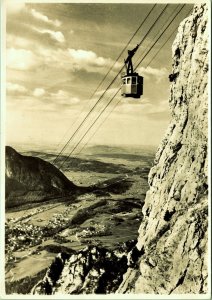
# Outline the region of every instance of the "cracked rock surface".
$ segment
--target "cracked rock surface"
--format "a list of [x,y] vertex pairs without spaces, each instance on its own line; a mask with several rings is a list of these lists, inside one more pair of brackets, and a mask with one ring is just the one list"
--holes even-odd
[[172,48],[173,67],[169,102],[172,115],[172,121],[162,142],[157,152],[154,166],[151,170],[149,176],[150,189],[147,193],[143,209],[144,219],[140,226],[138,240],[136,248],[143,253],[137,258],[137,267],[131,266],[126,273],[117,293],[147,293],[160,294],[207,293],[208,265],[207,247],[208,239],[208,153],[207,149],[208,109],[208,29],[207,8],[205,3],[194,7],[192,14],[180,24],[177,35]]
[[56,258],[49,268],[45,276],[32,290],[32,294],[43,294],[47,295],[58,294],[103,294],[114,293],[123,279],[123,275],[127,270],[127,251],[111,251],[103,248],[91,247],[91,246],[79,251],[74,251],[70,254],[60,253]]

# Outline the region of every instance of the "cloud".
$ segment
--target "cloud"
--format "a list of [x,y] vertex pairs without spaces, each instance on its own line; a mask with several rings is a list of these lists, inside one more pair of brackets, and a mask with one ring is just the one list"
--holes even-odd
[[138,69],[138,73],[143,76],[146,77],[150,78],[150,76],[155,76],[157,80],[157,82],[161,81],[164,77],[165,78],[167,79],[168,75],[168,70],[166,68],[162,68],[158,69],[159,68],[153,68],[149,66],[147,68],[141,67]]
[[89,67],[95,67],[99,68],[104,67],[108,67],[112,65],[112,60],[108,58],[98,57],[96,53],[92,51],[90,51],[79,49],[78,50],[69,48],[68,51],[69,56],[76,69],[79,69]]
[[45,29],[41,30],[34,28],[35,30],[36,31],[42,34],[47,34],[54,40],[55,40],[60,43],[64,43],[65,42],[65,38],[62,32],[60,31],[56,31]]
[[[39,54],[43,59],[46,65],[50,67],[57,68],[74,72],[81,71],[86,71],[89,73],[101,73],[105,74],[111,66],[113,64],[113,60],[109,58],[98,57],[96,53],[92,51],[81,50],[71,49],[70,48],[66,49],[56,48],[58,49],[39,47]],[[119,65],[116,64],[114,71],[116,72],[115,70]]]
[[6,87],[8,93],[13,94],[23,94],[27,93],[28,90],[23,86],[15,83],[7,82]]
[[74,97],[68,93],[69,92],[62,90],[60,90],[55,93],[51,93],[50,95],[52,100],[58,104],[59,105],[67,105],[67,106],[72,104],[76,104],[80,102],[79,98],[75,97]]
[[40,97],[44,95],[45,94],[45,90],[42,88],[35,88],[33,92],[33,96],[38,97]]
[[70,49],[68,51],[71,58],[78,63],[84,62],[92,64],[96,64],[101,66],[105,64],[105,59],[104,59],[101,57],[97,57],[96,53],[95,53],[92,51],[87,51],[79,49],[80,50]]
[[6,43],[8,48],[12,47],[23,48],[21,49],[29,47],[31,44],[31,43],[28,39],[24,38],[9,34],[7,34],[6,39]]
[[14,14],[18,13],[24,9],[25,5],[25,3],[21,1],[17,0],[9,0],[5,1],[6,3],[6,9],[8,14]]
[[60,21],[56,19],[57,20],[52,20],[50,19],[46,16],[34,9],[31,9],[31,13],[35,18],[40,20],[49,24],[51,24],[57,27],[61,26],[61,22]]
[[22,70],[27,70],[31,68],[36,66],[38,64],[38,60],[36,56],[34,55],[32,51],[28,50],[22,49],[9,48],[6,53],[6,59],[7,67],[11,69]]
[[[8,83],[8,89],[16,92],[16,97],[8,97],[7,104],[14,107],[19,107],[19,109],[23,109],[25,111],[44,111],[57,112],[62,110],[65,111],[70,110],[80,102],[80,99],[67,91],[61,89],[53,93],[51,93],[44,89],[45,88],[38,87],[30,91],[26,89],[21,85]],[[15,92],[9,94],[13,96]],[[17,95],[17,91],[20,93]],[[27,94],[26,96],[26,92],[28,92]]]

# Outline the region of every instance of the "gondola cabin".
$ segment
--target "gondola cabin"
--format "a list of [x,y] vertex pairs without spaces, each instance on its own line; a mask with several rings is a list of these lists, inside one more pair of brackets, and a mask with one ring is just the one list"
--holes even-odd
[[141,95],[143,95],[143,77],[139,75],[137,74],[139,73],[135,73],[133,74],[129,74],[122,76],[121,96],[125,97],[140,98]]
[[133,64],[132,62],[132,58],[136,52],[139,47],[139,43],[133,50],[128,50],[128,56],[126,60],[124,61],[126,70],[126,73],[121,76],[122,83],[121,88],[121,95],[124,97],[140,98],[141,95],[143,95],[143,77],[138,74],[139,73],[134,72]]

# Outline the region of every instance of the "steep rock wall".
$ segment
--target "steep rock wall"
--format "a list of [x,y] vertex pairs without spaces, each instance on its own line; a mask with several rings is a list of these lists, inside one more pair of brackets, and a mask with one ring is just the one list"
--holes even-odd
[[149,181],[150,188],[146,196],[145,204],[143,208],[144,219],[140,225],[137,249],[140,253],[136,261],[132,257],[132,251],[129,255],[129,267],[127,272],[124,276],[124,280],[116,293],[143,293],[160,294],[207,293],[208,259],[207,253],[208,231],[208,153],[207,149],[208,107],[208,15],[206,3],[194,7],[192,14],[180,24],[177,35],[172,48],[173,68],[173,73],[170,77],[171,87],[169,103],[172,115],[172,120],[166,135],[157,152],[154,167],[150,170]]

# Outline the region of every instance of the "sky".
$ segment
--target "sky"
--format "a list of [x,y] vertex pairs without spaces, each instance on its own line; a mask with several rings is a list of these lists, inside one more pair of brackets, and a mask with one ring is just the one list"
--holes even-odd
[[[6,140],[8,145],[28,143],[39,145],[52,145],[61,149],[65,142],[69,139],[121,68],[127,55],[127,50],[135,47],[143,38],[166,4],[157,4],[152,13],[136,35],[98,90],[91,99],[93,93],[147,14],[154,4],[103,3],[99,4],[83,3],[25,3],[13,0],[7,2],[6,43]],[[167,31],[144,59],[142,59],[173,14],[179,9],[178,4],[170,4],[159,21],[141,45],[133,59],[135,65],[142,60],[137,70],[144,78],[144,94],[140,99],[124,98],[118,93],[114,99],[82,141],[84,144],[129,145],[158,145],[163,137],[170,120],[169,99],[169,83],[168,76],[171,72],[171,47],[176,31],[153,60],[155,54],[174,30],[190,11],[192,6],[187,4]],[[77,143],[120,86],[120,75],[110,87],[93,112],[73,140],[73,145]]]

